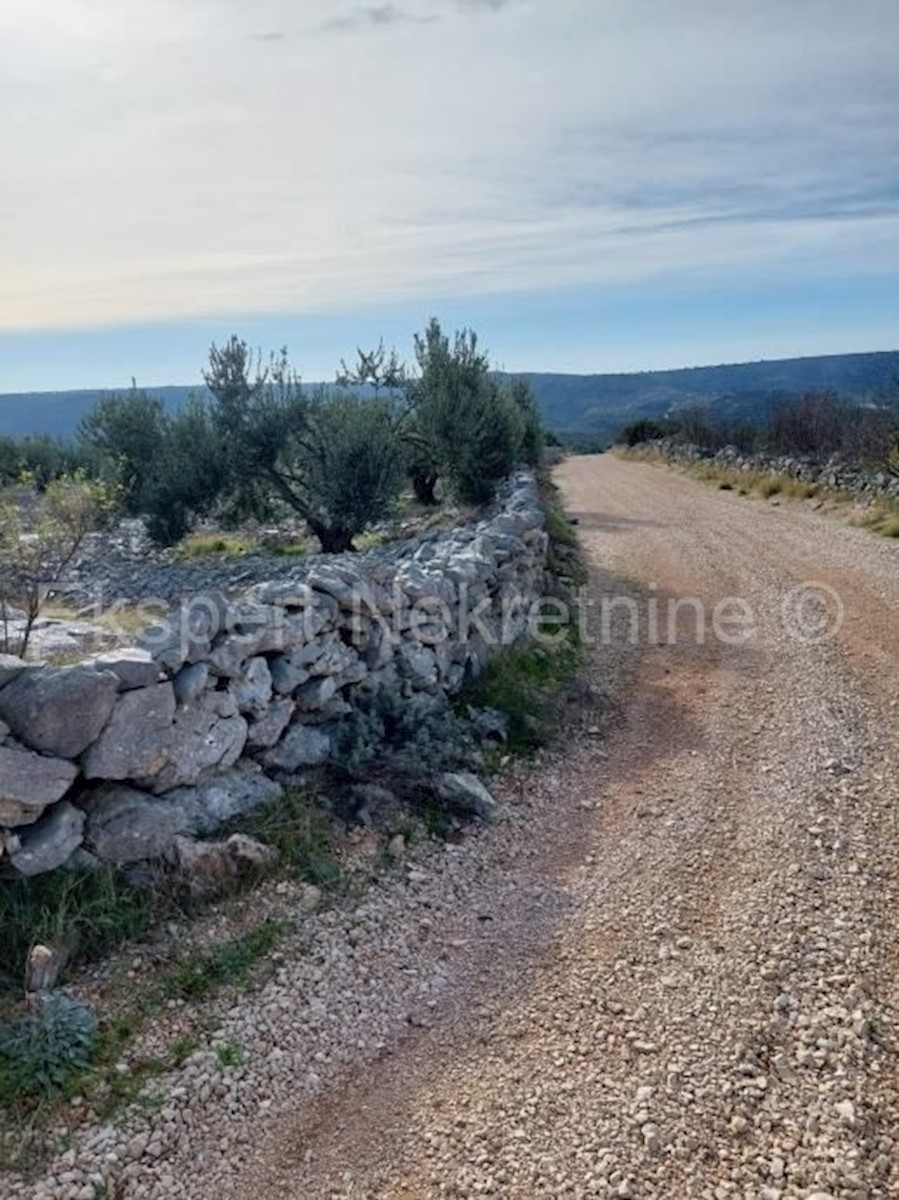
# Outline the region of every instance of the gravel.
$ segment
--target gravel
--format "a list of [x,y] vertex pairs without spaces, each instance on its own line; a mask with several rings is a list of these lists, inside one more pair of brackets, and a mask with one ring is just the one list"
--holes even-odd
[[[636,594],[615,579],[634,579],[646,598],[692,595],[712,604],[731,594],[747,599],[758,617],[757,635],[745,645],[699,644],[686,621],[670,646],[664,621],[653,643],[634,650],[620,640],[596,650],[562,747],[496,787],[500,818],[443,847],[391,840],[388,867],[356,898],[311,914],[306,890],[288,883],[265,886],[253,900],[254,910],[288,913],[298,928],[267,980],[210,1008],[220,1024],[183,1066],[147,1087],[160,1107],[135,1107],[107,1127],[87,1117],[43,1180],[0,1179],[3,1196],[234,1200],[286,1197],[651,1197],[693,1200],[874,1200],[899,1194],[899,1103],[895,919],[899,912],[896,657],[899,548],[790,504],[778,508],[716,492],[664,470],[605,457],[568,460],[560,482],[595,564],[592,595]],[[842,596],[847,617],[837,640],[810,646],[787,636],[782,619],[783,596],[806,579],[827,582]],[[637,672],[619,723],[603,741],[610,692],[632,666]],[[355,835],[372,862],[385,849],[369,829]],[[181,1019],[175,1010],[148,1036],[164,1042]],[[224,1044],[242,1047],[237,1064],[222,1067]]]

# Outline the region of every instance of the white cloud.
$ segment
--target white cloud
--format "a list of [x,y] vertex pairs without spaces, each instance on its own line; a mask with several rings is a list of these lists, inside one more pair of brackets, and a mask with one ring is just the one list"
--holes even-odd
[[225,0],[46,0],[0,16],[0,151],[5,165],[0,228],[0,328],[83,325],[202,314],[335,310],[391,300],[673,276],[694,280],[734,272],[886,271],[899,266],[895,45],[899,12],[892,0],[859,0],[850,7],[830,0],[760,0],[751,7],[696,0],[661,5],[647,0],[397,0],[396,4]]

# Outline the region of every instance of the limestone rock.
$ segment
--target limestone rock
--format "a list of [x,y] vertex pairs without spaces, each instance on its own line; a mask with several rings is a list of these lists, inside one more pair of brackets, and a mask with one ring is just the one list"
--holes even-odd
[[83,761],[84,774],[87,779],[99,778],[113,781],[151,777],[163,769],[169,760],[172,731],[176,708],[173,684],[166,682],[152,687],[132,690],[121,695],[106,727],[98,739],[88,750]]
[[491,820],[496,812],[496,802],[482,782],[471,772],[459,772],[457,773],[445,773],[439,776],[436,782],[437,793],[441,800],[456,811],[473,814],[487,821]]
[[272,677],[266,658],[259,656],[247,660],[243,665],[240,677],[231,684],[230,690],[240,711],[246,714],[258,716],[265,712],[272,695]]
[[44,809],[60,800],[73,783],[78,773],[77,767],[72,763],[61,759],[42,756],[18,746],[2,745],[0,749],[0,825],[15,827],[31,824],[40,817]]
[[176,711],[167,744],[168,763],[157,773],[148,772],[146,778],[137,779],[139,783],[158,794],[186,784],[195,784],[207,772],[230,768],[241,755],[246,742],[248,727],[247,722],[238,712],[234,699],[229,693],[206,691],[196,702]]
[[213,894],[226,888],[248,872],[264,869],[276,861],[279,855],[277,850],[243,834],[234,834],[225,841],[215,842],[201,842],[181,836],[175,838],[173,852],[179,876],[195,895]]
[[256,720],[250,722],[247,740],[247,745],[251,750],[271,747],[277,742],[290,722],[295,710],[295,703],[287,697],[272,701],[265,714]]
[[86,812],[85,841],[89,850],[104,862],[121,865],[143,861],[162,856],[170,852],[177,835],[186,832],[189,818],[180,806],[168,800],[155,798],[141,791],[117,784],[107,784],[80,801]]
[[24,672],[27,665],[25,661],[15,655],[0,653],[0,689]]
[[199,697],[205,689],[210,675],[209,665],[205,662],[198,662],[193,664],[186,665],[180,669],[173,679],[174,696],[178,705],[185,705],[191,703]]
[[36,823],[30,826],[19,835],[19,847],[9,855],[12,864],[21,875],[32,876],[52,870],[64,864],[81,844],[85,822],[85,813],[67,801],[63,801],[50,808]]
[[177,788],[167,793],[164,799],[182,809],[187,814],[187,827],[193,832],[208,833],[237,817],[243,816],[261,806],[276,801],[282,793],[282,786],[267,777],[257,765],[244,762],[224,773],[192,787]]
[[0,716],[24,743],[33,749],[62,758],[75,758],[99,735],[111,714],[118,694],[119,680],[113,673],[82,665],[63,668],[44,667],[23,672],[0,690]]
[[95,670],[112,672],[118,680],[119,691],[123,691],[150,686],[158,682],[160,675],[159,667],[153,660],[149,652],[138,647],[124,647],[117,650],[112,650],[93,656],[89,661]]
[[302,767],[323,765],[329,759],[332,747],[330,737],[319,730],[296,722],[288,731],[284,738],[275,746],[265,752],[261,757],[263,764],[277,770],[292,772]]

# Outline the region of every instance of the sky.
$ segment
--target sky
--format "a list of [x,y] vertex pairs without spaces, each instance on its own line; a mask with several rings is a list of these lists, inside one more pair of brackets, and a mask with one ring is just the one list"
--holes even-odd
[[473,326],[496,364],[509,370],[616,371],[899,347],[899,4],[894,0],[258,0],[6,0],[0,9],[0,391],[198,382],[209,344],[236,332],[264,350],[285,345],[305,379],[331,379],[341,357],[383,338],[408,356],[414,334],[435,314],[447,328]]

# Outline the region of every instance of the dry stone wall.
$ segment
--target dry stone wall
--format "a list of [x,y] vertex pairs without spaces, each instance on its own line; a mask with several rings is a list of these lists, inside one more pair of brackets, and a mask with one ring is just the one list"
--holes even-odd
[[547,537],[534,479],[521,475],[510,482],[494,512],[479,522],[370,556],[346,555],[299,565],[290,577],[257,584],[236,599],[215,591],[195,595],[133,647],[124,647],[71,666],[51,667],[0,655],[0,871],[32,875],[62,867],[85,867],[100,861],[122,866],[157,858],[263,803],[276,802],[286,781],[333,758],[341,723],[375,694],[385,689],[416,703],[450,696],[483,667],[492,650],[525,637],[544,586]]

